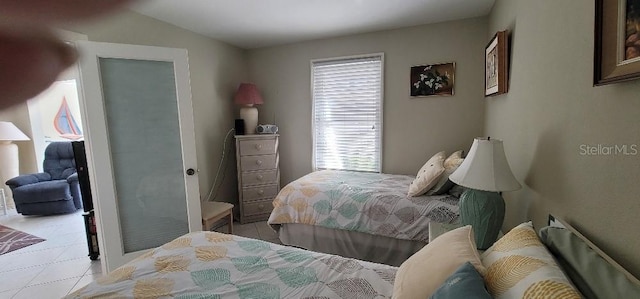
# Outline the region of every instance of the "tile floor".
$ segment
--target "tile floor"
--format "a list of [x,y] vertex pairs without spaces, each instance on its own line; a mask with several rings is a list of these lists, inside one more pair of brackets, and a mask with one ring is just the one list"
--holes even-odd
[[[46,239],[47,240],[0,256],[0,299],[19,298],[60,298],[82,287],[101,275],[101,266],[99,261],[92,261],[87,257],[88,253],[82,211],[71,214],[41,217],[26,217],[16,214],[14,209],[10,215],[0,217],[0,224]],[[280,244],[277,234],[265,222],[260,222],[244,224],[234,223],[234,234]],[[227,225],[213,230],[220,232],[227,233]]]
[[92,261],[87,257],[88,252],[82,210],[71,214],[41,217],[27,217],[16,214],[13,209],[10,214],[5,216],[0,216],[0,224],[46,239],[46,241],[10,252],[6,254],[0,255],[0,298],[60,298],[85,285],[101,274],[101,266],[99,261]]

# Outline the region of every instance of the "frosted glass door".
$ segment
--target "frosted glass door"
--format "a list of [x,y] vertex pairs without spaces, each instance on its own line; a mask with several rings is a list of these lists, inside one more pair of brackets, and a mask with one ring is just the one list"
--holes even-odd
[[110,151],[115,182],[118,213],[124,251],[126,253],[157,247],[179,236],[189,232],[181,148],[180,131],[173,64],[169,62],[104,58],[100,58],[100,71],[102,82]]
[[109,271],[149,249],[154,248],[191,231],[201,229],[199,199],[196,174],[195,147],[190,92],[188,81],[188,68],[180,64],[186,64],[186,50],[94,43],[87,42],[80,45],[82,50],[94,51],[93,58],[81,63],[82,78],[85,92],[88,152],[91,157],[89,168],[95,176],[92,187],[96,201],[99,230],[102,234],[101,254],[106,260],[105,269]]

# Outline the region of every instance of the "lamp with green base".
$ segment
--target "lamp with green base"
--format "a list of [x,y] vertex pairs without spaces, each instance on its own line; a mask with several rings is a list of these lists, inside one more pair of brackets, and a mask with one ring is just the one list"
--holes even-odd
[[468,189],[460,197],[459,205],[461,225],[472,225],[474,232],[477,249],[485,250],[495,242],[503,222],[505,213],[505,204],[500,192],[520,189],[521,186],[512,173],[506,158],[502,140],[489,138],[475,138],[468,155],[460,166],[449,178],[453,182]]

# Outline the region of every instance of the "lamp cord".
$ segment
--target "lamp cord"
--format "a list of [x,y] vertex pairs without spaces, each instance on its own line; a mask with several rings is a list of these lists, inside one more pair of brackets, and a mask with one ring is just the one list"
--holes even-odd
[[[232,127],[227,133],[223,141],[223,149],[219,166],[218,167],[214,181],[206,200],[208,202],[214,192],[214,190],[216,190],[215,195],[213,198],[214,201],[217,196],[219,191],[219,185],[217,189],[216,187],[222,166],[224,163],[224,159],[225,157],[227,140],[231,133],[235,131]],[[224,180],[224,172],[220,184],[221,186]]]

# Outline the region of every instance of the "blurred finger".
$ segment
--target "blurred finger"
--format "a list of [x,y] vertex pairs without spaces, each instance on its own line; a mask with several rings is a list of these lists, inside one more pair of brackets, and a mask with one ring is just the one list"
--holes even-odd
[[42,34],[37,37],[32,36],[14,35],[0,33],[0,79],[0,110],[24,101],[35,96],[54,82],[59,74],[74,63],[77,57],[75,50],[69,46],[46,35]]

